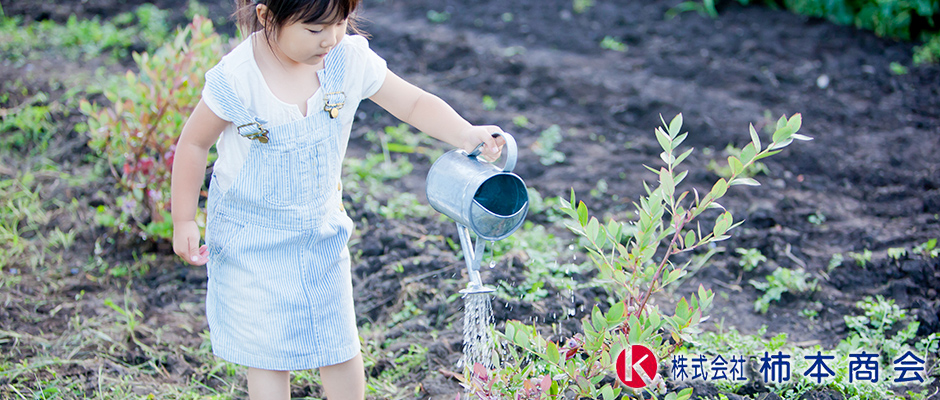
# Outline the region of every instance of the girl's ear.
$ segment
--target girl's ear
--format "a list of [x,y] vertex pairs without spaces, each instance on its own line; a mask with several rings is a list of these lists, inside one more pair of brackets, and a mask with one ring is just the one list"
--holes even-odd
[[264,4],[257,4],[256,9],[255,8],[257,18],[262,27],[267,27],[269,16],[269,11],[268,7]]

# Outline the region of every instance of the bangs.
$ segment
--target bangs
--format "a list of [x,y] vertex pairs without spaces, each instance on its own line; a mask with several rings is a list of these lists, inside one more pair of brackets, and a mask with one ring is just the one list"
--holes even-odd
[[291,18],[292,22],[300,22],[306,24],[331,24],[336,23],[348,18],[355,11],[361,0],[340,0],[312,1],[308,0],[300,2]]

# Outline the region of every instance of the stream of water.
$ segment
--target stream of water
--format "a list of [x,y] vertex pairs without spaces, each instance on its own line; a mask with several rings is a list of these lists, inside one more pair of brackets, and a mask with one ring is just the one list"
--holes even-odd
[[490,329],[493,322],[493,314],[490,293],[476,293],[463,295],[465,306],[463,337],[463,356],[458,366],[461,370],[465,367],[472,369],[474,364],[479,363],[488,369],[493,369],[493,340]]

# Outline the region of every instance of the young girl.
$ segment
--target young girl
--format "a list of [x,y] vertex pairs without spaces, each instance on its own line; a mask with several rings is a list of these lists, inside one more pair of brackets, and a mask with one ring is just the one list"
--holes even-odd
[[[203,96],[184,127],[177,146],[172,179],[174,251],[193,266],[207,264],[209,278],[206,307],[213,353],[226,360],[248,367],[248,391],[251,399],[289,399],[289,370],[319,368],[324,389],[329,400],[364,398],[364,372],[353,304],[348,242],[353,223],[342,207],[340,168],[359,101],[367,97],[395,116],[434,137],[469,151],[483,141],[487,158],[497,158],[503,142],[490,136],[501,129],[494,126],[472,126],[439,98],[413,86],[388,70],[384,60],[369,49],[367,39],[346,33],[360,0],[240,0],[239,28],[250,35],[207,73]],[[215,143],[218,150],[207,201],[206,245],[200,246],[200,234],[194,219],[209,148]]]

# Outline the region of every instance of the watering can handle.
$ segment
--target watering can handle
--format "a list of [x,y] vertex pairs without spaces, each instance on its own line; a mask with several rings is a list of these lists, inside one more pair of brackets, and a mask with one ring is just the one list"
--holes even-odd
[[[492,133],[493,137],[501,136],[505,139],[506,143],[505,147],[507,151],[506,156],[506,163],[503,168],[503,172],[512,172],[516,164],[517,158],[517,146],[515,140],[509,133],[503,132]],[[485,142],[478,144],[468,156],[471,157],[476,157],[480,155]]]

